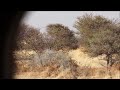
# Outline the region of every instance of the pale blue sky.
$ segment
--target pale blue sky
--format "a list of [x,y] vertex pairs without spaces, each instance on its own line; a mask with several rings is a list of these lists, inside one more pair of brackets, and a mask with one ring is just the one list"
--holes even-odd
[[81,16],[87,13],[89,13],[87,14],[93,13],[93,15],[101,15],[111,19],[115,18],[115,19],[119,18],[119,11],[29,11],[25,16],[23,20],[24,23],[25,21],[25,23],[35,27],[37,28],[41,28],[41,31],[44,31],[46,26],[49,24],[52,24],[59,23],[69,27],[70,29],[75,30],[75,27],[74,29],[73,25],[75,22],[77,17]]

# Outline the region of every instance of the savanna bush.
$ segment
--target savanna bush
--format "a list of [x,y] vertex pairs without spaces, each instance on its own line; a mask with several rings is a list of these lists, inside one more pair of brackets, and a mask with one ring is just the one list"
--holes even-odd
[[34,63],[35,65],[46,66],[56,66],[56,68],[63,68],[64,69],[68,68],[72,68],[76,65],[75,64],[68,55],[68,54],[62,51],[58,51],[46,49],[46,51],[45,49],[41,55],[35,55],[33,61],[34,59]]

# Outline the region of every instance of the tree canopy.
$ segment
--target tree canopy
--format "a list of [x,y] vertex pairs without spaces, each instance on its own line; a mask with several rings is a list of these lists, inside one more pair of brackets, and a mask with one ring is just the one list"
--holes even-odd
[[80,30],[81,40],[81,46],[85,47],[87,53],[92,56],[96,56],[105,54],[106,56],[107,64],[111,66],[113,65],[114,59],[113,55],[116,54],[118,57],[118,55],[120,52],[120,26],[116,22],[103,17],[103,16],[84,15],[84,16],[78,18],[74,26],[75,26],[75,27],[79,32]]

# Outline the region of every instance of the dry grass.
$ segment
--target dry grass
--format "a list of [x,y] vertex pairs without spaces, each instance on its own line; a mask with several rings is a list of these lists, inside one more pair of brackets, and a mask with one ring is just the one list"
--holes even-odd
[[80,66],[86,66],[93,67],[93,68],[97,67],[102,68],[100,67],[106,66],[106,61],[103,60],[104,56],[100,56],[100,57],[93,58],[84,53],[83,53],[81,49],[76,49],[78,50],[73,50],[69,51],[69,55],[71,56],[73,60],[75,60],[76,63]]
[[120,75],[118,70],[116,68],[112,68],[110,72],[105,68],[98,68],[84,67],[79,67],[78,72],[79,72],[78,75],[79,73],[78,78],[81,79],[119,79],[120,78],[119,74]]
[[21,50],[19,51],[14,51],[14,56],[16,59],[17,60],[22,60],[20,59],[24,60],[22,59],[26,60],[24,59],[30,59],[37,53],[35,51],[31,50]]
[[[36,66],[36,68],[32,68],[28,65],[26,64],[28,63],[27,61],[25,65],[25,63],[18,63],[18,61],[16,62],[18,67],[17,70],[18,70],[15,76],[15,78],[24,79],[75,79],[77,76],[77,79],[110,79],[112,77],[113,79],[117,79],[120,78],[120,76],[118,75],[120,75],[118,70],[117,69],[113,67],[111,70],[111,76],[108,72],[106,68],[95,68],[87,66],[81,67],[77,67],[77,70],[75,72],[71,72],[70,68],[66,69],[62,71],[61,72],[60,68],[56,68],[55,66],[51,66],[43,67]],[[75,77],[73,73],[76,73],[76,77]]]
[[40,65],[33,66],[32,64],[33,62],[29,60],[24,60],[16,61],[17,66],[17,70],[15,74],[15,78],[24,79],[111,79],[109,78],[116,79],[120,79],[120,73],[118,69],[119,68],[114,67],[113,66],[109,72],[106,68],[106,61],[102,60],[98,60],[101,59],[103,59],[104,56],[100,57],[94,58],[89,57],[88,55],[83,53],[80,49],[76,49],[78,50],[72,50],[68,52],[70,57],[71,57],[76,64],[76,68],[69,68],[65,69],[58,67],[54,64],[50,66],[38,66]]

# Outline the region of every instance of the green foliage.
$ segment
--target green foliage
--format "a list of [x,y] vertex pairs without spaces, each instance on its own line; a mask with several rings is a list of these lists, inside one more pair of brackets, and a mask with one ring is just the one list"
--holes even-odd
[[72,31],[71,30],[70,31],[68,27],[64,26],[61,24],[51,24],[47,26],[47,32],[49,36],[49,39],[51,39],[52,48],[57,50],[66,48],[71,49],[78,47],[77,46],[77,40],[74,35]]
[[79,31],[80,31],[80,32],[82,39],[84,39],[91,38],[93,34],[97,32],[100,28],[105,28],[103,27],[110,26],[108,25],[112,23],[112,22],[106,18],[105,18],[101,16],[92,16],[92,14],[88,15],[88,14],[85,15],[81,17],[78,17],[76,22],[75,23],[74,27]]
[[95,16],[89,15],[85,15],[85,16],[78,18],[78,19],[74,26],[80,31],[81,38],[82,42],[81,40],[81,46],[85,47],[87,52],[88,52],[88,54],[92,56],[96,56],[104,54],[106,55],[107,64],[111,65],[112,67],[112,62],[114,62],[113,60],[113,56],[114,54],[118,55],[120,52],[120,26],[114,21],[108,19],[101,16]]

